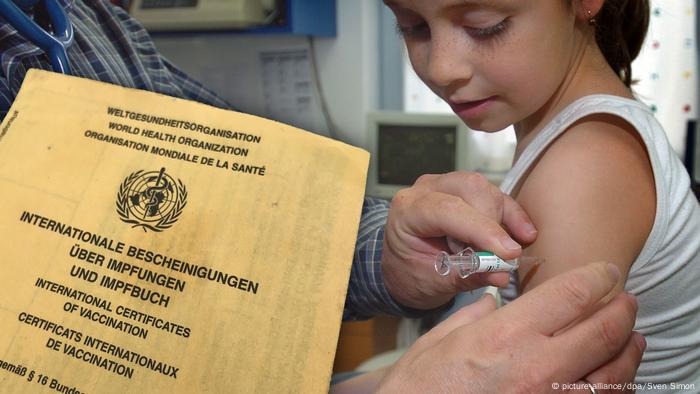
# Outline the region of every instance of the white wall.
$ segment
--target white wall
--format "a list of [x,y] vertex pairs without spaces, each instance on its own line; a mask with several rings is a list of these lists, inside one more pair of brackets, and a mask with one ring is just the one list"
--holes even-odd
[[[378,11],[377,0],[337,0],[337,21],[338,35],[334,38],[315,38],[314,45],[316,49],[320,80],[327,102],[330,115],[336,126],[336,138],[357,146],[365,146],[366,113],[377,109],[378,101]],[[220,33],[214,34],[208,33],[196,35],[157,35],[153,37],[161,53],[185,71],[225,98],[242,111],[266,116],[258,51],[266,50],[309,48],[308,38],[285,35],[255,35]],[[322,115],[319,102],[315,100],[313,113],[308,121],[299,126],[328,136],[328,128]]]
[[671,143],[677,154],[683,157],[685,150],[685,142],[687,131],[687,122],[698,117],[697,63],[698,49],[695,37],[696,33],[695,0],[652,0],[650,4],[652,12],[649,28],[642,50],[632,65],[633,79],[639,82],[632,86],[638,98],[652,108],[658,120],[664,128]]

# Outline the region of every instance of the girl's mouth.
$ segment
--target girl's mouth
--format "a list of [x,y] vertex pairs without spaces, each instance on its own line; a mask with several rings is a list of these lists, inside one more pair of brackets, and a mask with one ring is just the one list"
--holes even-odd
[[453,111],[459,116],[463,119],[469,119],[474,118],[479,116],[489,109],[495,100],[496,96],[492,96],[487,98],[479,100],[462,103],[455,103],[451,102],[449,103]]

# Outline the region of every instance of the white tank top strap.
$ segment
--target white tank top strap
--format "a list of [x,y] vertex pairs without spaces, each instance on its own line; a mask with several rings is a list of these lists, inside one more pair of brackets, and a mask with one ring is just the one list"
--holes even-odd
[[[638,131],[642,129],[638,123],[638,118],[629,112],[631,104],[653,116],[650,110],[643,104],[634,100],[611,95],[600,94],[585,96],[571,103],[543,128],[525,149],[513,167],[508,173],[501,185],[501,190],[509,195],[523,176],[548,146],[574,123],[584,117],[598,113],[609,113],[620,116],[635,127]],[[647,139],[642,136],[647,143]]]

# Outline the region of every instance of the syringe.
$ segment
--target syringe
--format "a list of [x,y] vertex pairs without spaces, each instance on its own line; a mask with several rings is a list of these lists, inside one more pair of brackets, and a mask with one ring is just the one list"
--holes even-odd
[[441,251],[436,257],[434,266],[436,271],[443,276],[448,275],[453,267],[458,268],[458,273],[461,278],[465,278],[475,273],[486,272],[511,272],[516,270],[523,264],[535,266],[545,262],[544,258],[529,256],[522,256],[519,258],[508,260],[504,260],[492,253],[483,251],[479,252],[475,252],[471,247],[468,247],[453,255],[448,254],[447,252]]

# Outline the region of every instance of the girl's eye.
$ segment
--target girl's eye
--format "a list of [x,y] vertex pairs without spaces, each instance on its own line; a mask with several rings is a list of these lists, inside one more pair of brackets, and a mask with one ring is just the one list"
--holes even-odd
[[429,36],[430,30],[428,24],[424,22],[415,25],[407,26],[403,26],[397,22],[396,27],[397,33],[405,38],[424,38]]
[[[509,19],[505,18],[497,24],[483,28],[479,28],[465,27],[466,31],[474,38],[478,40],[486,40],[494,38],[506,30],[509,23]],[[397,33],[405,38],[420,39],[430,37],[430,28],[426,22],[422,22],[414,25],[404,26],[397,22],[396,27]]]
[[508,25],[509,19],[507,18],[492,26],[484,28],[466,28],[467,32],[476,39],[481,40],[485,40],[496,37],[496,36],[505,31]]

